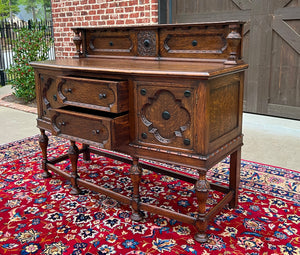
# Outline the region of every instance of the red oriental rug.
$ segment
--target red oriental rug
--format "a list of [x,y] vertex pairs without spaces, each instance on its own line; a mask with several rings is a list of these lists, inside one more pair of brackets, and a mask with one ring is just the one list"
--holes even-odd
[[[57,175],[47,179],[42,179],[41,158],[37,135],[24,140],[0,146],[0,254],[47,254],[51,255],[66,254],[189,254],[300,254],[300,172],[246,161],[242,161],[242,173],[238,209],[224,209],[209,225],[208,233],[210,238],[208,243],[200,244],[194,241],[193,236],[196,231],[193,226],[153,214],[145,213],[146,217],[140,224],[130,220],[131,209],[103,195],[83,189],[84,193],[78,196],[70,195],[70,183]],[[196,212],[196,201],[193,188],[191,184],[144,170],[141,188],[142,201],[155,204],[189,214]],[[92,155],[92,163],[86,163],[79,159],[79,174],[84,178],[127,195],[131,194],[132,188],[128,173],[129,165],[108,158]],[[229,160],[225,160],[209,171],[209,177],[213,182],[227,183]],[[62,139],[50,137],[49,152],[50,158],[66,152],[68,143]],[[221,194],[210,192],[209,204],[214,204],[222,198]],[[196,173],[191,169],[182,169],[177,166],[171,166],[178,170],[187,172],[192,175]],[[69,171],[70,165],[68,161],[63,161],[59,165]]]

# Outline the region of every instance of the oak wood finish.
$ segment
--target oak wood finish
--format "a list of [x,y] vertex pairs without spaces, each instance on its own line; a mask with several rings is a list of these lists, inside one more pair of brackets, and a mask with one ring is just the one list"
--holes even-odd
[[[132,220],[138,221],[142,219],[144,210],[195,225],[197,232],[194,239],[200,242],[207,241],[207,224],[228,202],[231,207],[237,206],[240,169],[240,149],[242,145],[242,112],[244,71],[247,67],[241,59],[241,36],[242,24],[238,22],[215,23],[155,26],[96,28],[74,28],[75,35],[76,55],[73,59],[68,59],[31,63],[35,70],[38,111],[38,126],[41,130],[40,143],[43,154],[43,167],[45,177],[50,177],[49,169],[72,182],[72,194],[80,194],[80,186],[102,193],[131,206],[132,210]],[[193,183],[198,203],[198,215],[193,217],[141,202],[139,191],[143,168]],[[90,160],[90,153],[102,155],[131,164],[130,172],[133,188],[133,194],[130,198],[82,179],[77,171],[77,162],[79,153],[83,153],[84,160]],[[229,187],[210,183],[206,180],[206,174],[209,169],[231,154]],[[47,157],[47,138],[45,130],[71,141],[68,154],[49,161]],[[152,164],[142,159],[147,159],[181,165],[194,168],[199,173],[197,178]],[[211,188],[225,193],[222,200],[208,212],[206,212],[206,201]],[[58,162],[69,158],[72,166],[72,174],[67,173],[55,166]],[[75,141],[83,144],[82,149],[77,148]]]

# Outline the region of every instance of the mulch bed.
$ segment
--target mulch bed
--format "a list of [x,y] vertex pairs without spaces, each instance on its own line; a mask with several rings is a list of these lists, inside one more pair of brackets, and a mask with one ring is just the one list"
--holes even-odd
[[12,102],[18,104],[25,105],[30,107],[34,107],[36,108],[37,106],[36,99],[33,100],[29,102],[26,102],[24,99],[18,98],[13,94],[11,94],[6,96],[5,96],[2,98],[1,99],[6,102]]
[[25,100],[18,98],[14,95],[12,94],[8,94],[10,95],[6,95],[1,98],[0,99],[0,106],[2,106],[12,108],[14,109],[23,111],[36,114],[37,112],[37,105],[36,100],[34,100],[30,102],[26,102]]

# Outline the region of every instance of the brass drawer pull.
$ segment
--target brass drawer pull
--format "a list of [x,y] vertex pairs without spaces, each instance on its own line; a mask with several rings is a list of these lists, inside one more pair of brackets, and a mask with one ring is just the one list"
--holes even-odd
[[98,130],[93,130],[93,132],[92,130],[93,134],[98,135],[96,134],[100,134],[100,131]]
[[66,123],[63,121],[62,121],[57,124],[60,126],[66,126]]
[[106,94],[99,94],[99,99],[104,99],[108,96]]

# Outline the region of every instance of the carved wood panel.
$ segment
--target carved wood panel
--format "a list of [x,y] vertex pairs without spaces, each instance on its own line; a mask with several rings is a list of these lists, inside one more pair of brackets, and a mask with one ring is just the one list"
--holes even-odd
[[159,84],[159,86],[151,86],[151,83],[143,82],[138,82],[137,89],[137,97],[138,125],[137,136],[140,143],[150,143],[160,146],[171,146],[186,149],[192,149],[194,144],[194,135],[193,137],[194,128],[192,123],[193,115],[193,105],[194,99],[193,97],[194,89],[189,87],[164,86],[166,84]]
[[42,103],[42,115],[46,118],[50,118],[49,111],[50,109],[60,107],[62,106],[61,100],[60,102],[57,92],[56,77],[49,75],[42,73],[44,74],[40,74],[40,79],[42,91],[41,92],[43,105]]
[[156,31],[148,30],[144,31],[140,31],[137,35],[138,45],[138,55],[141,56],[156,56],[157,54],[157,49],[156,45],[157,45]]

